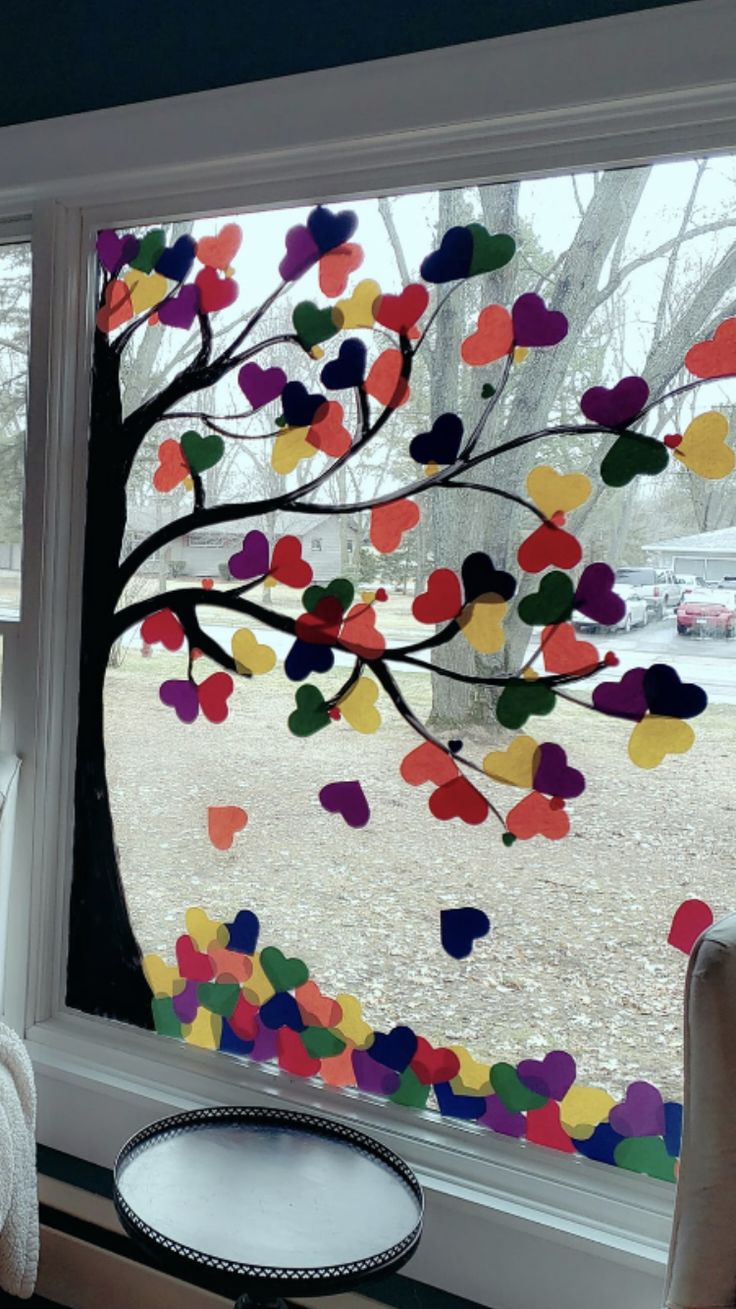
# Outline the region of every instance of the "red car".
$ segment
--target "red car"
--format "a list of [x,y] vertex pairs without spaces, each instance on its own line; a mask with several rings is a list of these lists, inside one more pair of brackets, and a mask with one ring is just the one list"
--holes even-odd
[[699,635],[733,637],[736,633],[736,597],[732,591],[720,591],[716,589],[694,588],[685,595],[676,612],[678,634],[684,635]]

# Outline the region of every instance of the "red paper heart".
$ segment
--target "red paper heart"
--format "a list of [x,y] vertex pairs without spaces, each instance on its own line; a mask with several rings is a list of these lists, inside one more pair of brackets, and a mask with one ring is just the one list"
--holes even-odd
[[403,359],[400,351],[396,349],[389,349],[382,352],[373,363],[364,384],[365,392],[377,400],[382,405],[393,409],[401,407],[409,399],[410,391],[408,383],[401,375],[403,367]]
[[342,1008],[338,1002],[330,997],[323,994],[318,986],[314,981],[310,980],[294,990],[294,995],[298,1004],[302,1018],[307,1025],[313,1025],[325,1027],[335,1027],[340,1021],[343,1015]]
[[531,792],[509,811],[506,820],[507,830],[520,840],[527,840],[539,835],[551,840],[557,840],[566,836],[569,830],[569,818],[562,803],[551,800],[537,792]]
[[459,775],[459,769],[450,754],[431,742],[426,741],[410,752],[402,761],[400,771],[402,778],[411,785],[416,786],[431,782],[437,786],[441,786]]
[[460,580],[452,570],[447,568],[438,568],[429,575],[425,591],[416,596],[412,606],[412,613],[416,620],[423,623],[434,624],[450,620],[458,616],[463,606],[463,598]]
[[340,295],[345,291],[350,274],[363,264],[364,252],[359,244],[348,242],[336,247],[319,260],[319,286],[323,294],[330,298]]
[[141,625],[141,640],[149,646],[160,642],[166,649],[173,652],[181,648],[184,638],[184,630],[177,616],[171,610],[165,609],[148,616]]
[[203,314],[212,313],[227,307],[235,301],[238,295],[238,285],[233,278],[219,277],[214,267],[205,267],[196,275],[195,282],[200,292],[200,309]]
[[236,833],[244,829],[248,821],[248,816],[245,810],[238,806],[210,806],[207,811],[209,840],[216,848],[223,851],[231,848]]
[[208,982],[214,977],[215,971],[214,965],[208,954],[198,951],[194,941],[187,933],[177,938],[176,951],[177,964],[181,978],[200,982]]
[[708,378],[736,372],[736,318],[732,317],[720,324],[712,338],[694,345],[685,355],[685,365],[689,371],[697,377]]
[[153,475],[153,485],[157,491],[164,493],[174,489],[190,476],[190,469],[184,457],[179,441],[170,438],[163,441],[158,449],[159,464]]
[[258,1006],[249,1003],[242,994],[241,994],[231,1015],[228,1020],[235,1033],[243,1041],[254,1041],[258,1035],[259,1025],[257,1020],[258,1012]]
[[287,1027],[282,1027],[277,1034],[278,1065],[285,1071],[293,1075],[303,1077],[315,1076],[320,1072],[321,1060],[310,1056],[303,1045],[298,1033]]
[[317,449],[330,457],[339,458],[349,450],[352,443],[351,433],[343,426],[343,407],[339,402],[331,401],[318,410],[318,420],[313,423],[307,434],[306,440]]
[[374,320],[391,331],[406,335],[426,310],[429,300],[428,290],[422,284],[412,283],[405,287],[399,295],[387,294],[378,297],[373,306]]
[[343,614],[343,609],[340,600],[333,596],[326,596],[318,602],[313,611],[299,615],[295,624],[295,634],[298,639],[310,643],[331,645],[338,640]]
[[374,658],[382,654],[386,646],[385,636],[376,629],[376,618],[375,611],[371,605],[360,603],[352,607],[346,615],[341,633],[342,644],[355,654],[366,659]]
[[221,671],[211,675],[198,685],[197,692],[200,706],[205,717],[212,723],[221,723],[228,717],[228,708],[227,701],[234,688],[233,679],[228,673]]
[[228,223],[215,237],[203,237],[198,240],[196,253],[198,260],[207,267],[224,271],[229,267],[242,242],[242,231],[238,224]]
[[273,550],[269,572],[271,577],[283,584],[297,589],[305,587],[312,581],[313,571],[309,563],[302,559],[301,544],[298,538],[294,536],[283,536],[276,542]]
[[434,1048],[423,1036],[417,1036],[417,1049],[410,1066],[418,1079],[423,1085],[430,1085],[450,1081],[456,1076],[460,1069],[460,1060],[455,1052],[446,1048]]
[[109,282],[105,291],[104,304],[97,310],[96,323],[97,327],[101,332],[108,333],[133,317],[133,310],[130,290],[125,282],[117,280]]
[[567,570],[575,567],[582,558],[582,547],[576,538],[551,520],[540,525],[520,546],[517,553],[518,563],[525,572],[537,573],[549,566]]
[[575,1153],[575,1147],[561,1124],[559,1106],[554,1100],[550,1100],[546,1105],[541,1108],[527,1111],[526,1120],[526,1138],[530,1142],[566,1153]]
[[476,331],[465,339],[461,345],[461,357],[466,364],[473,366],[483,366],[507,355],[513,347],[513,328],[511,316],[503,306],[491,305],[480,311]]
[[707,903],[699,899],[687,899],[675,911],[667,940],[672,945],[687,955],[691,953],[693,947],[699,936],[711,926],[714,921],[713,911]]
[[382,554],[391,553],[397,549],[405,532],[413,529],[419,523],[421,515],[418,503],[407,499],[402,499],[383,505],[377,506],[371,511],[370,532],[370,540],[375,549]]
[[579,640],[571,623],[560,623],[544,627],[541,638],[541,644],[545,669],[554,673],[578,673],[587,671],[600,663],[598,650],[592,643]]
[[457,818],[469,825],[477,825],[485,821],[490,811],[487,799],[463,776],[458,776],[446,782],[433,792],[429,799],[429,809],[436,818],[445,821]]

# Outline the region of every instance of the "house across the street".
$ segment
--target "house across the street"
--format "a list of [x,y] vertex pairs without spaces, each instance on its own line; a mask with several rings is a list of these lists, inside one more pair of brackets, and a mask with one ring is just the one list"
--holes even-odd
[[728,527],[712,531],[679,537],[657,542],[643,547],[650,563],[673,570],[677,575],[692,575],[702,577],[707,580],[718,581],[736,576],[736,527]]

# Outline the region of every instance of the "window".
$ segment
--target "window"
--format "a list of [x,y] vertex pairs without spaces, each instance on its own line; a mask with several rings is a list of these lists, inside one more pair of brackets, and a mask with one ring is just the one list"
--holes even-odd
[[314,553],[320,553],[322,550],[322,538],[312,538],[310,544],[311,551]]
[[0,225],[0,483],[2,487],[0,506],[0,620],[7,621],[19,618],[22,535],[23,482],[26,441],[28,360],[30,328],[31,256],[29,243],[11,240],[4,242]]

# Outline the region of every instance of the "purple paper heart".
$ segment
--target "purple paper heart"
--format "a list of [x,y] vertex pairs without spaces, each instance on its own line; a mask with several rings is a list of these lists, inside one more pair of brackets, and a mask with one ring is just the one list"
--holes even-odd
[[524,1137],[526,1129],[525,1117],[523,1113],[508,1110],[496,1094],[486,1097],[486,1108],[478,1122],[498,1133],[519,1139]]
[[115,274],[123,265],[128,263],[137,256],[139,248],[139,240],[131,234],[127,234],[121,237],[112,229],[105,229],[98,232],[96,243],[97,254],[101,264],[110,273]]
[[157,312],[160,322],[165,325],[180,328],[186,331],[190,329],[199,311],[200,305],[200,290],[193,282],[183,286],[177,295],[170,297],[163,301]]
[[585,790],[585,777],[580,771],[568,765],[565,749],[556,743],[546,742],[541,744],[536,755],[537,763],[534,773],[533,784],[535,790],[549,796],[565,799],[574,799]]
[[614,571],[606,563],[599,562],[588,565],[583,571],[574,596],[574,605],[577,610],[601,625],[612,626],[623,620],[626,610],[626,602],[612,590],[615,580]]
[[232,577],[238,580],[247,580],[252,578],[267,575],[270,562],[270,551],[268,539],[264,533],[259,530],[255,529],[248,532],[244,538],[240,550],[232,555],[228,561],[228,568]]
[[384,1066],[372,1059],[368,1051],[353,1049],[352,1054],[352,1062],[357,1084],[360,1089],[370,1093],[384,1095],[391,1095],[397,1090],[400,1084],[400,1074]]
[[191,723],[196,720],[199,710],[199,702],[196,684],[187,679],[170,679],[161,684],[159,691],[160,700],[165,705],[174,709],[179,719],[184,723]]
[[322,806],[328,813],[338,813],[351,828],[360,828],[366,826],[370,818],[370,808],[360,782],[356,781],[334,782],[322,787],[319,793],[319,799]]
[[269,1061],[277,1058],[277,1034],[276,1030],[268,1028],[256,1020],[258,1024],[258,1031],[250,1055],[251,1059],[261,1062]]
[[665,1118],[663,1101],[659,1089],[644,1081],[637,1081],[629,1085],[623,1102],[613,1108],[608,1116],[610,1125],[620,1136],[631,1137],[659,1136],[665,1132]]
[[412,1029],[406,1026],[397,1026],[389,1033],[375,1032],[373,1042],[370,1048],[371,1056],[378,1063],[399,1072],[403,1072],[410,1062],[417,1050],[417,1038]]
[[592,701],[596,709],[611,716],[637,721],[643,718],[647,712],[648,707],[644,692],[644,677],[646,670],[640,666],[626,672],[620,680],[613,682],[603,682],[594,688],[592,695]]
[[286,252],[279,265],[279,273],[284,282],[295,280],[320,259],[320,251],[308,228],[303,225],[297,225],[287,231],[285,240]]
[[523,347],[543,347],[554,346],[564,339],[568,332],[568,320],[562,312],[548,309],[541,297],[533,292],[522,294],[515,302],[512,309],[512,319],[515,345]]
[[517,1074],[524,1086],[540,1095],[546,1096],[559,1102],[563,1099],[575,1081],[577,1072],[574,1058],[566,1051],[551,1051],[540,1061],[529,1059],[521,1061],[517,1066]]
[[612,388],[600,386],[589,388],[580,399],[580,407],[584,415],[592,422],[602,426],[616,428],[624,427],[645,407],[649,394],[648,383],[640,376],[632,375],[624,378]]
[[198,985],[196,981],[188,980],[183,990],[177,994],[173,996],[173,1008],[177,1016],[182,1023],[192,1023],[196,1017],[198,1009]]
[[254,362],[250,362],[243,365],[238,374],[238,383],[246,398],[251,405],[253,409],[257,409],[279,398],[282,393],[287,382],[286,374],[280,367],[273,367],[264,369]]

